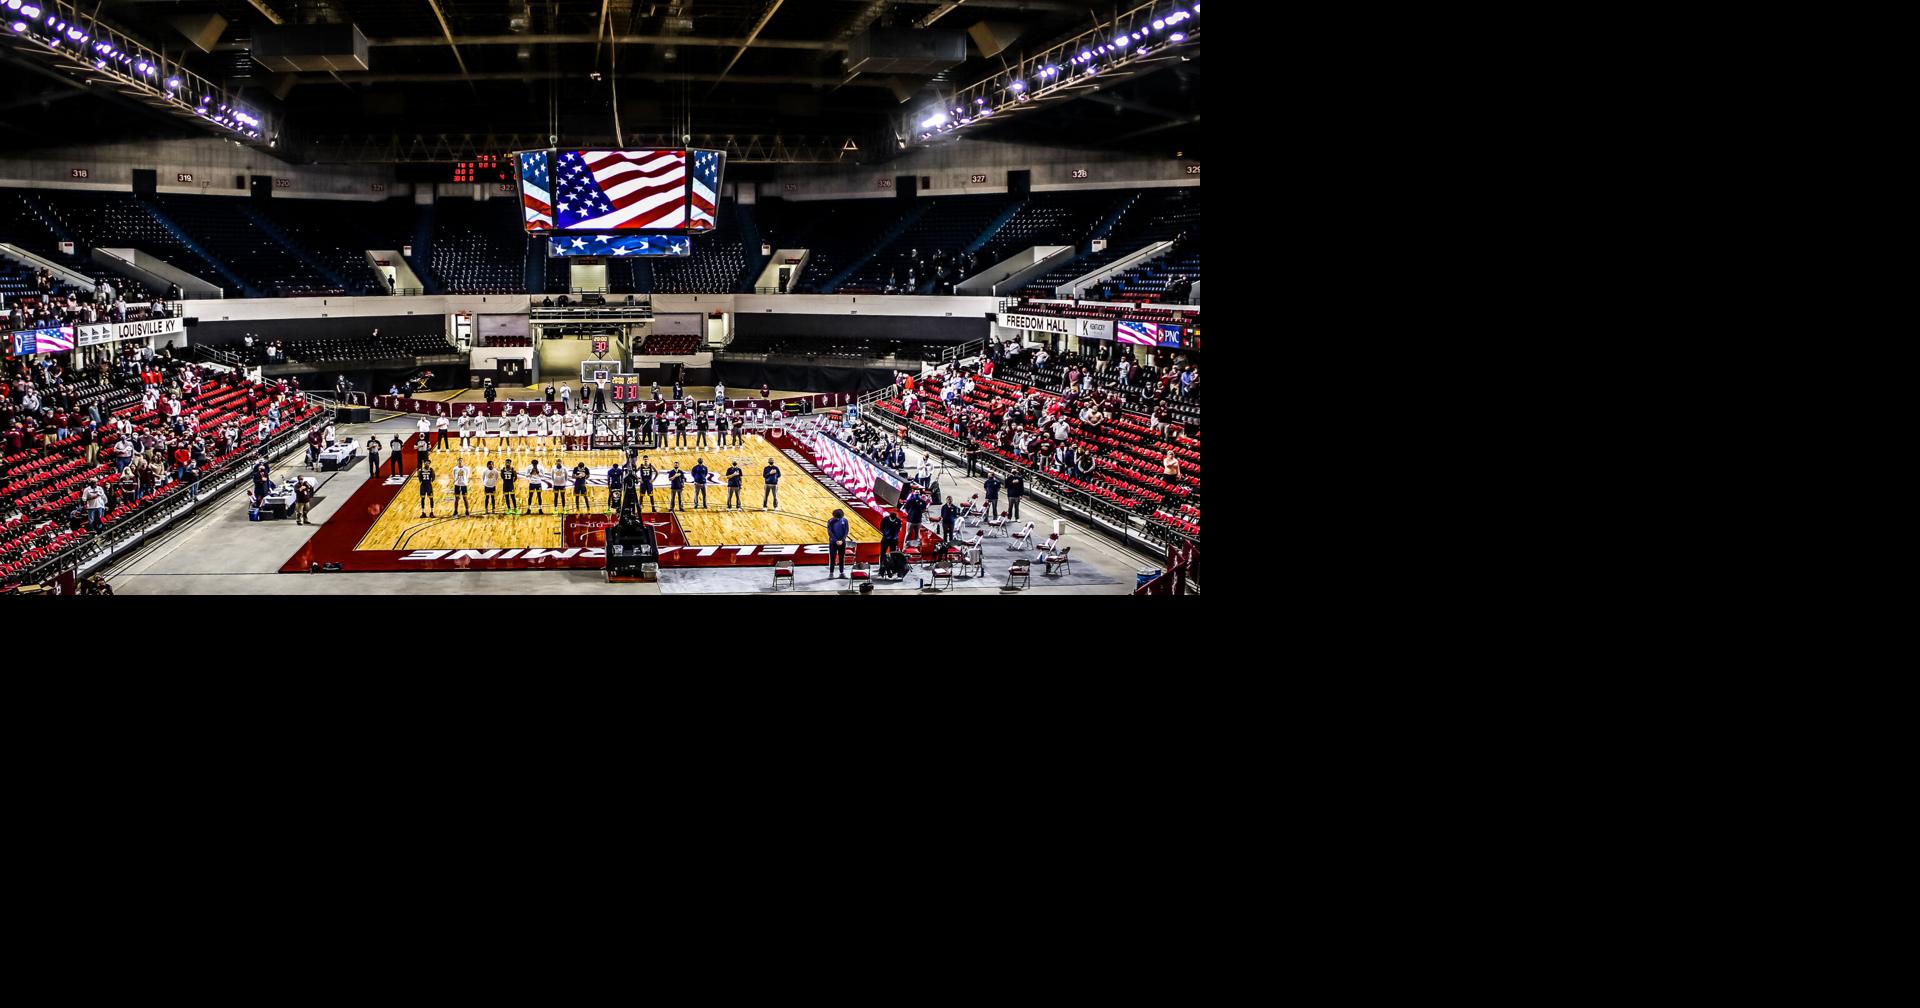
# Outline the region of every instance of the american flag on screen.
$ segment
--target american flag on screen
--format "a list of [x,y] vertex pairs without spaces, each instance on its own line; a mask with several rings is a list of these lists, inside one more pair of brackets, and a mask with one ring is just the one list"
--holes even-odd
[[1158,346],[1158,328],[1157,324],[1125,321],[1116,322],[1116,338],[1118,343],[1151,346]]
[[528,231],[540,227],[553,227],[553,220],[548,175],[548,152],[544,151],[522,152],[519,156],[519,163],[525,225]]
[[721,166],[721,153],[716,151],[693,151],[692,187],[689,228],[693,230],[705,230],[717,227],[716,215],[718,178]]
[[558,227],[565,229],[676,229],[686,227],[687,156],[684,150],[652,151],[568,151],[561,154],[555,168],[555,190]]
[[38,330],[37,339],[37,352],[42,353],[69,351],[75,349],[74,332],[71,327],[61,327],[57,328],[46,328]]

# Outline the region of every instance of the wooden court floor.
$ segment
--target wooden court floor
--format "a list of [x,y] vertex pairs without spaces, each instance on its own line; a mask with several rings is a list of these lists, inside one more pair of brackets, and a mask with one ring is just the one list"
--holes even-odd
[[[676,461],[686,471],[702,458],[718,478],[736,458],[744,472],[742,502],[748,510],[727,512],[724,481],[708,488],[706,509],[696,508],[691,478],[682,492],[687,509],[676,514],[689,546],[825,543],[827,522],[836,508],[845,510],[852,542],[879,542],[877,530],[758,435],[746,435],[743,448],[673,448],[643,453],[663,475]],[[525,478],[516,482],[521,514],[505,514],[503,493],[496,492],[496,513],[487,516],[479,473],[490,458],[497,468],[509,457],[522,474],[535,456],[530,448],[492,449],[490,454],[466,450],[456,440],[455,446],[430,453],[435,474],[433,515],[422,519],[417,479],[409,473],[355,549],[364,550],[562,548],[562,524],[551,489],[541,495],[545,508],[534,508]],[[607,468],[623,460],[618,450],[560,452],[550,449],[539,456],[543,473],[557,460],[568,470],[584,459],[596,480],[604,480]],[[472,516],[453,516],[451,470],[461,457],[473,472],[468,493]],[[771,456],[782,471],[778,510],[760,510],[764,485],[760,472]],[[587,508],[576,512],[570,487],[566,495],[566,511],[576,513],[608,511],[606,487],[590,484]],[[648,511],[667,511],[670,495],[663,477],[655,481],[655,508],[642,501]]]

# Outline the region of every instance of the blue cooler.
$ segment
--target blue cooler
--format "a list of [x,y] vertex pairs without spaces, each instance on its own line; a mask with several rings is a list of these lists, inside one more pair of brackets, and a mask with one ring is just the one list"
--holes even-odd
[[1152,581],[1162,576],[1164,570],[1158,569],[1142,569],[1137,572],[1136,590],[1146,585]]

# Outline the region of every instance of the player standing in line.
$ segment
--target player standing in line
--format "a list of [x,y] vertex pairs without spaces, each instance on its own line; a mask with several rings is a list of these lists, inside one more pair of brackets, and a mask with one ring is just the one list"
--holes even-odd
[[500,474],[505,513],[509,515],[518,515],[519,504],[516,489],[516,484],[519,474],[514,468],[511,459],[505,459]]
[[590,476],[590,471],[584,462],[578,462],[573,470],[573,498],[576,513],[585,509],[588,502],[588,483]]
[[709,419],[706,415],[700,415],[697,421],[697,428],[696,447],[701,448],[709,447],[708,439]]
[[687,446],[687,437],[689,422],[684,416],[674,423],[676,443],[675,447],[683,447]]
[[685,507],[682,494],[687,474],[679,468],[677,462],[670,462],[671,470],[666,474],[669,482],[670,497],[669,512],[677,510],[684,511]]
[[619,499],[623,489],[623,474],[622,467],[616,463],[609,467],[606,477],[608,500],[607,509],[609,513],[617,512]]
[[737,460],[730,460],[730,465],[726,472],[728,492],[726,509],[731,510],[738,508],[744,510],[741,499],[743,473]]
[[765,489],[763,493],[763,511],[768,510],[767,503],[770,497],[772,503],[772,510],[777,510],[779,505],[778,500],[777,488],[781,473],[780,469],[776,466],[773,459],[769,457],[763,471],[763,478],[765,482]]
[[553,421],[549,418],[553,408],[547,407],[546,413],[533,418],[533,430],[536,452],[544,453],[547,446],[547,436]]
[[433,488],[434,472],[430,462],[423,457],[417,473],[421,503],[421,512],[420,517],[427,518],[434,508]]
[[743,439],[746,423],[744,412],[733,415],[732,426],[733,446],[738,447],[743,446]]
[[460,516],[461,504],[465,504],[466,515],[471,517],[471,508],[468,492],[470,470],[465,466],[464,458],[459,458],[451,472],[453,491],[452,517]]
[[530,450],[531,444],[531,420],[530,407],[516,415],[514,428],[517,444],[516,451],[523,452]]
[[455,418],[455,431],[459,439],[461,451],[470,450],[471,446],[469,439],[470,417],[468,412],[464,411]]
[[704,459],[697,459],[691,473],[694,484],[695,506],[704,509],[709,507],[706,496],[706,490],[711,477],[711,471],[704,465]]
[[525,474],[528,490],[528,506],[530,513],[537,507],[540,513],[544,513],[543,489],[547,481],[537,457],[530,461]]
[[556,513],[561,513],[565,511],[566,496],[568,491],[568,483],[569,473],[560,459],[554,458],[548,472],[548,480]]
[[483,488],[485,513],[489,515],[494,514],[496,502],[496,487],[500,476],[490,458],[486,463],[486,468],[481,473],[481,480]]
[[658,507],[653,492],[653,484],[658,471],[651,465],[650,458],[642,457],[640,464],[636,470],[638,481],[638,495],[646,500],[650,508]]

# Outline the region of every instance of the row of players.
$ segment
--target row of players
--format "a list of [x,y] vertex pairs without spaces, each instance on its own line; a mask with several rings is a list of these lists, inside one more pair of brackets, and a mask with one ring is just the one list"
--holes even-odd
[[[495,513],[495,486],[503,490],[506,514],[521,514],[516,485],[524,479],[528,490],[527,513],[544,513],[543,490],[552,487],[556,512],[565,510],[565,494],[571,482],[575,512],[590,507],[589,484],[599,481],[584,463],[577,463],[570,472],[559,458],[553,461],[552,468],[543,471],[535,458],[524,472],[516,470],[510,458],[497,471],[489,458],[484,469],[475,474],[460,457],[451,471],[452,516],[460,516],[463,502],[469,517],[472,513],[467,489],[477,476],[484,493],[484,514]],[[688,480],[694,484],[694,507],[707,508],[706,487],[718,479],[700,458],[690,472],[681,470],[677,462],[669,461],[670,470],[662,473],[643,456],[638,464],[612,465],[605,473],[608,512],[617,512],[623,494],[630,494],[636,507],[640,499],[657,508],[653,487],[657,478],[665,481],[669,490],[668,511],[688,509],[681,496]],[[421,500],[421,518],[434,517],[436,472],[427,461],[415,473]],[[761,510],[778,510],[778,483],[782,472],[770,457],[761,475],[765,486]],[[736,458],[724,474],[728,491],[726,510],[747,510],[741,499],[743,472]]]
[[[507,413],[497,418],[486,418],[473,412],[451,418],[444,414],[432,420],[423,416],[416,423],[422,444],[442,447],[451,433],[462,439],[500,437],[503,450],[514,440],[543,451],[550,436],[566,450],[586,446],[581,443],[592,435],[594,418],[578,413],[554,414]],[[652,418],[652,432],[663,446],[669,436],[676,437],[676,446],[687,447],[690,433],[694,438],[694,447],[709,447],[709,431],[722,447],[730,434],[732,446],[741,446],[749,424],[760,430],[770,422],[766,409],[731,414],[686,416],[662,413]],[[772,414],[772,422],[779,423],[780,414]],[[437,432],[437,438],[429,438],[429,431]]]

